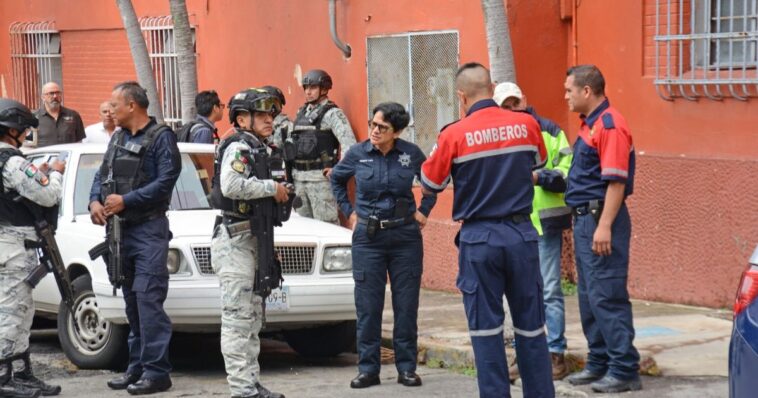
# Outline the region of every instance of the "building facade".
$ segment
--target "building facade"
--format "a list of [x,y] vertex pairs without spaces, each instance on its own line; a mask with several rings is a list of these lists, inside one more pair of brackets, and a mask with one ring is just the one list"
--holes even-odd
[[[633,297],[718,307],[731,306],[740,273],[758,240],[758,189],[753,176],[758,175],[758,79],[756,75],[756,6],[753,0],[506,0],[518,82],[540,114],[558,122],[573,139],[580,123],[577,115],[569,113],[562,93],[567,66],[593,62],[606,74],[608,99],[624,114],[631,127],[638,156],[636,188],[628,203],[634,220],[629,285]],[[331,42],[328,0],[186,0],[195,37],[199,90],[216,89],[224,101],[241,88],[271,84],[281,87],[287,97],[285,112],[292,116],[305,98],[297,81],[303,72],[315,68],[328,70],[335,82],[330,97],[344,109],[360,141],[367,137],[366,125],[371,107],[389,99],[409,106],[414,120],[404,136],[429,151],[440,128],[461,115],[451,80],[458,65],[470,61],[488,62],[485,26],[479,0],[336,0],[336,35],[352,49],[349,58]],[[57,79],[63,86],[65,106],[78,110],[87,124],[97,122],[98,104],[107,99],[115,82],[136,78],[127,40],[115,2],[96,0],[0,0],[0,93],[38,106],[41,82]],[[179,119],[178,82],[168,1],[133,0],[153,61],[167,119]],[[424,231],[426,250],[423,282],[426,287],[453,290],[457,270],[457,251],[452,241],[459,227],[451,218],[452,192],[444,192]]]

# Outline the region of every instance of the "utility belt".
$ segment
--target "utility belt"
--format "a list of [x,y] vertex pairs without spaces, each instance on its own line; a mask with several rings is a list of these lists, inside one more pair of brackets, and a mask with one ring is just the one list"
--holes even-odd
[[224,214],[224,215],[216,217],[214,225],[214,232],[219,225],[223,225],[226,229],[228,233],[229,237],[235,237],[242,234],[251,232],[251,221],[247,218],[242,218],[228,215]]
[[587,215],[592,215],[596,222],[598,222],[602,213],[603,207],[604,202],[599,200],[592,200],[584,205],[577,206],[572,208],[572,216],[577,217]]
[[502,217],[482,217],[472,218],[464,220],[464,223],[477,222],[481,221],[496,222],[512,222],[518,224],[518,223],[529,222],[531,221],[530,215],[526,214],[512,214]]
[[293,168],[299,171],[322,170],[327,167],[332,167],[331,164],[333,164],[333,159],[329,158],[331,159],[325,162],[321,159],[308,160],[296,159],[292,162]]
[[416,221],[412,214],[405,217],[401,217],[381,220],[377,217],[373,215],[366,219],[358,217],[358,223],[366,225],[366,234],[369,239],[373,239],[375,237],[377,230],[394,228],[410,224],[411,223]]
[[398,227],[406,225],[413,223],[415,219],[413,215],[410,215],[405,217],[388,219],[381,220],[375,217],[363,218],[358,217],[358,223],[369,226],[370,225],[374,225],[375,228],[382,229],[389,229]]

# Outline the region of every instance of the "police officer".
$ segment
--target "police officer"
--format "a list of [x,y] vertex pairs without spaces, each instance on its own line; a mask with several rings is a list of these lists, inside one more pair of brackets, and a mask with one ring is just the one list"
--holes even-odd
[[[47,384],[35,377],[32,372],[29,348],[30,327],[35,313],[31,287],[23,280],[38,263],[36,250],[25,246],[25,241],[37,241],[34,226],[35,218],[27,206],[16,199],[19,195],[40,207],[49,208],[56,206],[62,196],[62,175],[66,162],[56,161],[50,165],[44,164],[38,168],[28,161],[19,150],[29,129],[38,125],[38,121],[26,106],[13,100],[0,98],[0,170],[2,174],[0,181],[0,397],[36,397],[40,395],[59,395],[61,387]],[[21,366],[14,371],[13,361],[21,362]]]
[[503,110],[491,99],[493,94],[489,71],[479,63],[466,63],[457,71],[455,84],[460,102],[467,114],[465,118],[446,127],[439,135],[436,148],[422,167],[421,180],[424,191],[441,192],[452,178],[454,184],[453,220],[464,222],[456,239],[460,252],[457,286],[462,292],[475,358],[480,397],[510,397],[503,334],[504,325],[503,294],[507,296],[514,327],[518,363],[522,378],[525,397],[554,397],[550,363],[544,331],[544,314],[536,232],[530,221],[533,193],[532,167],[544,164],[547,152],[537,123],[531,115]]
[[110,216],[117,214],[124,220],[122,253],[126,280],[122,289],[125,302],[125,309],[130,328],[129,342],[129,362],[125,374],[107,382],[110,389],[125,389],[132,395],[149,394],[168,390],[172,385],[169,373],[171,369],[168,357],[168,349],[172,332],[170,319],[162,308],[168,291],[169,277],[167,267],[168,244],[172,236],[166,214],[174,187],[181,170],[181,161],[174,132],[168,126],[159,124],[147,114],[148,102],[146,91],[135,82],[126,82],[115,85],[110,102],[117,122],[121,128],[111,139],[100,169],[96,172],[90,193],[90,212],[93,223],[103,226]]
[[338,223],[337,205],[328,181],[332,168],[351,146],[356,143],[353,131],[343,111],[327,98],[328,92],[332,87],[332,78],[324,70],[311,70],[302,77],[302,81],[306,102],[299,110],[295,119],[291,134],[283,138],[286,142],[290,136],[296,149],[296,154],[293,163],[296,194],[302,199],[303,205],[297,210],[300,215],[336,224]]
[[[421,378],[415,373],[417,352],[417,318],[423,257],[423,241],[420,233],[436,200],[436,194],[425,195],[418,210],[412,190],[414,177],[419,175],[421,165],[426,158],[419,147],[399,137],[411,118],[401,104],[388,102],[377,105],[373,111],[373,117],[369,124],[369,139],[350,148],[345,157],[334,169],[331,178],[333,189],[343,213],[348,216],[354,232],[352,245],[353,271],[355,286],[359,364],[359,375],[349,384],[353,388],[365,388],[379,383],[381,330],[386,274],[390,276],[394,317],[393,344],[399,383],[408,386],[421,386]],[[348,200],[347,183],[354,175],[356,182],[356,203],[355,210]]]
[[[533,172],[534,190],[533,209],[531,215],[531,220],[539,235],[539,251],[541,275],[543,280],[543,294],[548,344],[552,363],[552,375],[554,380],[563,379],[569,372],[564,355],[567,345],[565,334],[565,311],[564,298],[561,288],[561,257],[563,230],[571,227],[571,209],[566,206],[563,198],[566,187],[566,178],[571,161],[571,148],[564,132],[556,123],[537,114],[533,107],[527,105],[527,98],[516,84],[511,82],[503,82],[496,86],[493,98],[502,108],[531,114],[538,121],[547,150],[547,161],[544,167]],[[511,380],[518,378],[518,370],[515,361],[508,371]]]
[[[283,150],[283,136],[287,136],[292,130],[293,125],[292,122],[286,114],[282,111],[273,119],[273,135],[268,139],[277,147]],[[286,99],[282,91],[277,87],[269,85],[261,87],[261,88],[277,99],[282,107],[286,104]]]
[[221,348],[224,358],[232,397],[284,398],[282,394],[270,392],[259,383],[258,355],[260,351],[260,341],[258,336],[263,320],[263,299],[253,291],[255,274],[258,266],[257,242],[251,233],[249,224],[243,228],[245,221],[249,223],[252,207],[245,201],[270,197],[281,203],[288,201],[288,191],[284,184],[256,176],[252,154],[265,151],[268,156],[272,150],[263,143],[273,132],[273,119],[281,108],[279,101],[263,89],[246,89],[232,97],[229,103],[229,118],[234,127],[234,133],[222,141],[217,149],[212,192],[213,206],[222,210],[223,219],[215,226],[211,249],[212,266],[219,279],[222,305]]
[[631,221],[624,199],[632,193],[635,167],[635,159],[631,133],[625,120],[615,108],[611,107],[604,92],[605,82],[601,71],[594,65],[579,65],[569,69],[565,83],[565,97],[571,111],[581,114],[582,122],[573,150],[574,156],[568,176],[566,203],[573,208],[575,257],[577,266],[579,306],[583,331],[588,342],[589,351],[585,367],[582,371],[569,376],[568,381],[573,385],[590,384],[595,392],[611,393],[642,389],[639,372],[639,354],[633,344],[634,334],[632,311],[627,288]]

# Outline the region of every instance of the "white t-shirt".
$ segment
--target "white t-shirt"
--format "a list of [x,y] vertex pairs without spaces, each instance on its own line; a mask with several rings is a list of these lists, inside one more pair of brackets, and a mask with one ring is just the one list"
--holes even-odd
[[[109,143],[111,136],[108,132],[104,127],[102,122],[85,127],[85,133],[86,137],[81,141],[84,143]],[[120,127],[116,127],[115,133]]]

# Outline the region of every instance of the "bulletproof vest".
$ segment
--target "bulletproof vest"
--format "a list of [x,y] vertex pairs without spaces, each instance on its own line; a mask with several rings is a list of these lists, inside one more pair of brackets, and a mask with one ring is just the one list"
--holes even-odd
[[57,227],[58,209],[58,205],[51,207],[43,207],[29,200],[24,201],[20,200],[18,191],[13,190],[5,191],[3,179],[1,175],[7,161],[13,156],[20,156],[26,158],[21,152],[13,148],[2,148],[0,151],[0,220],[7,222],[14,226],[34,226],[36,217],[35,213],[46,220],[54,229]]
[[[295,119],[291,135],[297,150],[294,160],[307,161],[322,161],[320,168],[327,167],[331,167],[337,163],[337,155],[339,148],[339,142],[331,129],[322,129],[321,124],[324,115],[330,110],[337,107],[335,103],[328,101],[324,104],[319,106],[315,112],[306,112],[307,106],[301,107]],[[295,167],[297,168],[297,161]]]
[[236,200],[223,196],[220,185],[220,177],[223,157],[226,150],[232,143],[243,141],[251,148],[250,154],[244,152],[241,156],[246,157],[247,164],[252,164],[253,169],[251,175],[260,180],[271,179],[278,181],[285,181],[285,172],[282,154],[279,149],[274,148],[270,156],[267,151],[267,146],[250,134],[237,129],[234,134],[222,141],[217,148],[214,165],[214,175],[212,182],[211,204],[214,208],[233,213],[241,217],[252,217],[253,208],[250,204],[251,200]]
[[[110,142],[100,169],[101,186],[101,195],[103,199],[112,194],[124,195],[142,187],[148,183],[147,176],[143,169],[145,154],[150,150],[156,139],[161,133],[169,129],[166,125],[155,123],[144,132],[145,136],[140,144],[128,143],[124,146],[125,136],[131,133],[123,129],[118,130],[115,137]],[[119,215],[129,224],[134,225],[164,213],[169,209],[170,197],[163,201],[131,209],[126,209]]]

